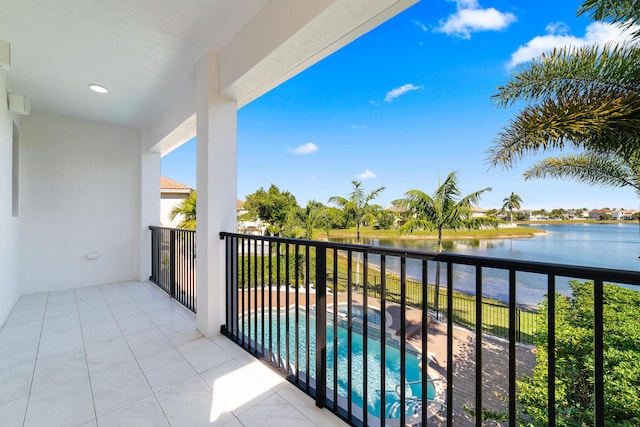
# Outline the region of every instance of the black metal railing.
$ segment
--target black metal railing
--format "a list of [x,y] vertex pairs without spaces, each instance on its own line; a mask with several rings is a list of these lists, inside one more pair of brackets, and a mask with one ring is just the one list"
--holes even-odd
[[[508,304],[500,300],[482,299],[483,313],[483,331],[501,338],[508,338],[508,329],[509,309]],[[533,344],[537,326],[539,310],[535,307],[519,305],[516,308],[516,338],[519,343]],[[452,310],[454,324],[472,329],[476,321],[475,311],[476,299],[475,295],[464,292],[454,292]],[[441,291],[442,297],[438,299],[438,307],[435,307],[434,297],[435,287],[432,283],[428,287],[427,307],[438,320],[443,320],[447,312],[447,306],[446,293]],[[407,278],[405,288],[407,306],[420,309],[422,292],[420,281]],[[398,277],[386,276],[386,300],[399,303],[401,282]],[[369,296],[380,299],[381,293],[381,275],[376,271],[368,273],[367,282]],[[338,284],[343,287],[347,281],[346,274],[338,274]],[[352,278],[352,283],[360,283],[355,274]]]
[[150,226],[151,236],[152,271],[149,279],[191,311],[196,312],[195,264],[196,260],[195,247],[195,231],[191,230]]
[[[518,378],[533,371],[535,347],[518,343],[518,298],[522,277],[534,275],[547,295],[554,295],[569,278],[593,281],[593,375],[589,382],[592,386],[593,425],[605,426],[603,322],[603,286],[604,282],[634,285],[640,284],[640,273],[531,262],[526,262],[379,247],[221,233],[226,245],[226,321],[221,330],[232,340],[279,371],[293,383],[315,399],[317,407],[326,407],[353,426],[412,425],[484,425],[487,418],[495,417],[497,425],[516,425],[527,417],[519,409],[517,394]],[[487,320],[490,302],[477,297],[471,306],[455,306],[457,288],[474,287],[476,296],[482,295],[489,279],[495,287],[496,271],[504,279],[501,285],[508,294],[507,319]],[[548,359],[547,368],[548,378],[556,379],[555,336],[555,298],[548,298],[547,316],[537,316],[547,325]],[[547,380],[545,397],[549,425],[555,425],[557,406],[555,380]],[[492,330],[505,330],[506,339],[497,339],[487,332],[488,323]],[[374,284],[353,278],[367,277],[372,271],[381,279]],[[464,318],[467,329],[453,328],[459,318]],[[434,272],[440,272],[439,290],[434,282]]]

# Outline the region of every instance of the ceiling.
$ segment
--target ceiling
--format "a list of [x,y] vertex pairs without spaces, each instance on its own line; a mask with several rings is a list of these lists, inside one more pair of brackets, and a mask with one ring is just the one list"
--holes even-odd
[[[12,66],[8,78],[10,91],[26,95],[34,110],[51,111],[92,120],[103,121],[141,128],[157,116],[163,93],[194,74],[194,64],[208,52],[216,53],[268,2],[265,0],[0,0],[0,39],[11,43]],[[108,95],[99,95],[88,90],[89,83],[96,83],[106,86],[110,91]]]
[[[28,97],[33,112],[45,111],[93,121],[110,123],[144,130],[164,121],[168,122],[152,136],[157,141],[190,116],[193,121],[195,90],[195,68],[200,59],[210,53],[218,55],[220,91],[242,106],[398,13],[419,0],[0,0],[0,39],[11,44],[11,69],[7,73],[8,90]],[[87,88],[93,82],[109,88],[109,94],[96,94]],[[184,112],[173,114],[167,111],[179,104]]]

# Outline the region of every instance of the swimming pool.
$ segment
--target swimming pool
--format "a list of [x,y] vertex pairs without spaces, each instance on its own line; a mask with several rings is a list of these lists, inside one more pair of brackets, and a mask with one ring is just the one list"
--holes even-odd
[[[390,409],[400,400],[395,390],[400,383],[400,349],[396,346],[385,344],[385,388],[381,391],[381,343],[379,338],[368,337],[366,358],[367,374],[366,382],[363,378],[365,356],[363,352],[363,336],[353,330],[352,335],[351,362],[351,396],[353,404],[363,408],[364,386],[367,391],[367,409],[369,414],[380,417],[381,413],[381,392],[385,393],[385,418],[389,418]],[[287,356],[286,336],[289,336],[289,364],[295,372],[295,365],[301,371],[305,371],[307,362],[306,357],[306,333],[307,329],[305,309],[298,310],[298,328],[295,327],[295,308],[289,311],[289,331],[286,327],[286,314],[282,311],[279,318],[273,313],[271,327],[265,327],[264,336],[264,346],[268,349],[270,335],[273,352],[284,361]],[[328,314],[327,341],[326,345],[327,363],[327,387],[334,388],[334,372],[337,372],[338,398],[347,399],[348,391],[348,330],[338,321],[337,334],[337,346],[334,346],[334,329],[332,316]],[[316,345],[315,320],[313,313],[309,313],[309,373],[312,379],[315,374]],[[406,381],[420,380],[421,370],[419,366],[420,359],[417,354],[406,351]],[[252,340],[256,331],[255,318],[251,315],[249,330],[249,322],[245,317],[244,330]],[[429,382],[427,398],[433,399],[436,393],[433,383]],[[258,341],[262,339],[262,326],[258,315],[257,332]],[[296,335],[298,339],[298,360],[296,364]],[[334,369],[334,355],[337,351],[337,370]],[[278,352],[277,340],[279,328],[280,347]],[[407,387],[407,397],[411,397],[411,391]],[[333,391],[326,395],[332,399]],[[391,417],[399,417],[397,413]]]

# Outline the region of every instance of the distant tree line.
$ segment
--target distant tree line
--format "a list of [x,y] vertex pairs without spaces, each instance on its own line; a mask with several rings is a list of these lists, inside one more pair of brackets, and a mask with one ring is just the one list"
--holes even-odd
[[487,188],[458,199],[460,195],[459,185],[456,173],[452,171],[432,195],[417,189],[407,191],[404,198],[397,199],[392,202],[394,209],[389,210],[374,202],[386,188],[381,187],[369,192],[365,191],[361,181],[352,181],[352,192],[347,196],[334,196],[329,198],[327,205],[315,200],[310,201],[304,208],[299,206],[294,195],[287,191],[281,191],[274,183],[266,190],[262,188],[247,196],[243,207],[247,211],[238,217],[238,221],[254,221],[261,220],[267,224],[263,232],[267,235],[295,238],[300,237],[310,239],[314,229],[320,230],[328,235],[331,229],[356,228],[356,239],[359,240],[361,226],[384,230],[397,229],[401,233],[410,233],[416,230],[436,230],[441,240],[442,229],[475,229],[486,225],[495,226],[500,222],[495,215],[474,215],[472,208],[477,205],[483,192],[492,190]]

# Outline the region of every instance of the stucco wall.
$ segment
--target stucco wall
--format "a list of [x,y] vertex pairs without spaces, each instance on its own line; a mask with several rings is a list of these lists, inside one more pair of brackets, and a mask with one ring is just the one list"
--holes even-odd
[[[21,261],[20,265],[23,293],[47,291],[120,281],[137,279],[139,274],[140,206],[141,156],[138,132],[130,129],[46,114],[33,114],[22,121],[22,166]],[[98,259],[87,259],[90,253],[98,254]]]
[[[20,288],[18,268],[19,258],[19,217],[14,217],[12,213],[12,153],[13,149],[12,126],[12,119],[5,102],[0,102],[0,327],[3,325],[20,295]],[[6,72],[0,69],[0,100],[6,100]]]

